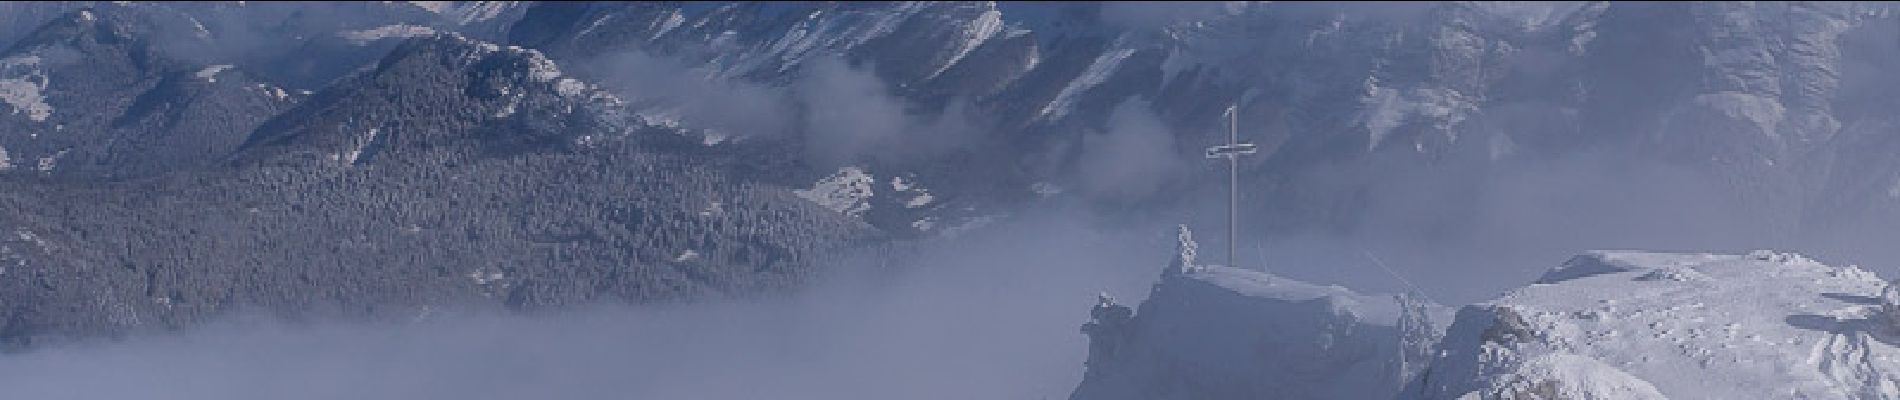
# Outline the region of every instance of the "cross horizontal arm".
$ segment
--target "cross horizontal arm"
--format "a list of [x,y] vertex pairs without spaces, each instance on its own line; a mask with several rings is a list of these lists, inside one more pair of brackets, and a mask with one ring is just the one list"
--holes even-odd
[[1250,143],[1238,143],[1233,144],[1209,147],[1206,154],[1208,158],[1234,157],[1239,155],[1254,154],[1257,150],[1255,145]]

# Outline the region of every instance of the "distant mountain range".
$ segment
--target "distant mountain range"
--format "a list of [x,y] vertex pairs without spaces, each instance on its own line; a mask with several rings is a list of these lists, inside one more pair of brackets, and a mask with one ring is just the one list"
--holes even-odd
[[[286,314],[397,317],[452,303],[530,308],[600,300],[634,301],[756,294],[795,286],[816,271],[813,259],[859,244],[959,234],[1043,201],[1075,201],[1120,220],[1193,218],[1224,187],[1199,153],[1225,138],[1222,111],[1237,104],[1244,138],[1259,143],[1263,153],[1242,160],[1246,222],[1269,233],[1320,232],[1458,236],[1486,218],[1648,204],[1643,194],[1686,200],[1659,206],[1672,221],[1655,229],[1731,230],[1772,239],[1900,228],[1900,125],[1890,112],[1900,31],[1891,5],[1875,3],[1206,3],[1166,7],[1141,3],[509,2],[196,3],[0,2],[0,236],[0,338],[20,345],[40,338],[190,325],[222,312],[256,307]],[[1490,204],[1500,196],[1557,209],[1522,211]]]

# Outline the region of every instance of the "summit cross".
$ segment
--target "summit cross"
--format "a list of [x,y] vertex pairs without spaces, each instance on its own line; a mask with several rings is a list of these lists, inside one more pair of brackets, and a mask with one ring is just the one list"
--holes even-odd
[[1229,162],[1230,169],[1229,180],[1229,195],[1227,265],[1231,267],[1236,266],[1235,249],[1238,245],[1237,241],[1238,179],[1238,171],[1237,160],[1239,156],[1256,153],[1256,146],[1251,143],[1239,142],[1237,138],[1237,105],[1231,105],[1227,109],[1225,114],[1229,119],[1229,138],[1228,143],[1207,148],[1206,153],[1206,158],[1226,158]]

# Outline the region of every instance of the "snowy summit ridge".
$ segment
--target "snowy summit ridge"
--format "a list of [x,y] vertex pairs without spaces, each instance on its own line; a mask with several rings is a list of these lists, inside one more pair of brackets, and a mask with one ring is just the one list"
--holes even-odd
[[1130,316],[1124,307],[1105,299],[1093,309],[1093,320],[1082,329],[1091,339],[1087,372],[1070,399],[1254,399],[1258,398],[1329,399],[1391,398],[1417,369],[1404,364],[1406,350],[1435,340],[1442,328],[1430,322],[1449,318],[1449,309],[1394,297],[1359,294],[1338,286],[1313,285],[1254,270],[1193,263],[1196,246],[1188,229],[1180,228],[1177,254],[1146,301]]
[[1900,333],[1887,313],[1897,302],[1881,300],[1891,286],[1871,273],[1854,266],[1831,267],[1795,254],[1758,251],[1746,255],[1676,254],[1601,250],[1580,255],[1530,285],[1460,312],[1430,369],[1420,381],[1423,398],[1559,398],[1582,399],[1723,398],[1821,398],[1900,399]]
[[[1445,308],[1402,296],[1391,298],[1358,294],[1340,287],[1311,285],[1261,272],[1220,266],[1171,266],[1136,313],[1117,312],[1112,300],[1097,305],[1093,320],[1084,330],[1092,339],[1086,375],[1070,399],[1248,399],[1252,398],[1477,399],[1655,399],[1680,398],[1897,399],[1900,391],[1900,289],[1856,266],[1832,267],[1796,254],[1760,251],[1743,254],[1686,254],[1633,251],[1592,251],[1573,258],[1532,283],[1493,300],[1466,306],[1449,320]],[[1432,322],[1451,320],[1449,328]]]

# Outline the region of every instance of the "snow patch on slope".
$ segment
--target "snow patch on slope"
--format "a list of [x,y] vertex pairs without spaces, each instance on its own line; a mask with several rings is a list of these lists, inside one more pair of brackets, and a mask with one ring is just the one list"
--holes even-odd
[[356,165],[363,161],[365,156],[369,156],[373,157],[373,153],[384,137],[379,128],[370,128],[364,133],[353,138],[354,142],[351,149],[346,153],[335,158],[347,164]]
[[71,149],[63,149],[51,155],[40,157],[37,161],[35,169],[41,172],[51,172],[55,169],[60,158],[67,154]]
[[455,1],[408,1],[407,3],[430,12],[437,13],[439,14],[447,11],[454,5]]
[[208,66],[194,73],[194,76],[212,83],[216,83],[216,76],[223,71],[232,68],[234,65],[223,64],[221,65],[214,65]]
[[424,10],[435,13],[456,24],[465,25],[492,20],[509,10],[518,6],[519,1],[409,1],[408,3]]
[[1362,108],[1359,120],[1369,133],[1368,151],[1375,149],[1398,127],[1415,120],[1425,120],[1436,130],[1449,133],[1454,126],[1461,122],[1471,113],[1477,111],[1477,106],[1458,91],[1440,88],[1418,88],[1406,91],[1379,86],[1376,80],[1367,80],[1367,92],[1361,101]]
[[934,78],[958,63],[972,51],[1001,32],[1004,25],[1000,10],[991,9],[986,11],[967,24],[967,28],[958,32],[962,37],[955,48],[951,50],[953,55],[945,62],[924,78],[927,79]]
[[926,206],[930,204],[934,201],[934,197],[929,190],[921,187],[913,182],[905,180],[902,176],[892,177],[890,184],[895,193],[903,194],[907,193],[913,196],[904,202],[904,206],[910,209],[914,209]]
[[[814,11],[792,25],[784,35],[761,45],[759,49],[750,51],[739,51],[736,59],[714,61],[723,75],[735,75],[758,71],[774,71],[782,73],[802,65],[805,61],[835,51],[853,48],[892,32],[903,22],[924,9],[928,4],[924,2],[905,2],[892,7],[845,10],[829,15],[822,11]],[[714,40],[714,47],[722,47],[733,35],[727,35]]]
[[0,59],[0,101],[9,105],[14,115],[24,113],[27,118],[36,122],[43,122],[53,113],[53,107],[48,104],[43,94],[47,87],[49,81],[42,71],[37,68],[41,61],[40,57],[33,55],[21,55]]
[[1458,400],[1509,399],[1633,400],[1667,400],[1650,383],[1591,358],[1558,353],[1545,355],[1526,361],[1514,371],[1496,380],[1486,389],[1460,396]]
[[357,46],[363,46],[379,40],[391,38],[410,38],[430,36],[436,34],[436,30],[432,27],[403,24],[395,24],[362,30],[338,32],[337,36]]
[[1484,2],[1471,2],[1464,5],[1486,14],[1506,21],[1518,29],[1525,31],[1539,31],[1557,24],[1574,13],[1584,8],[1589,2],[1576,1],[1486,1]]
[[1084,92],[1106,81],[1135,50],[1128,48],[1116,48],[1107,51],[1100,55],[1078,76],[1074,79],[1057,94],[1052,101],[1039,111],[1038,120],[1054,120],[1062,118],[1068,113]]
[[[685,16],[681,13],[677,11],[671,11],[667,16],[654,31],[654,33],[647,40],[655,40],[673,31],[683,25],[685,21]],[[601,20],[590,25],[589,30],[594,29],[605,20]]]
[[871,207],[870,200],[874,193],[874,178],[862,169],[854,166],[848,166],[842,168],[836,173],[818,181],[811,188],[797,190],[793,192],[800,197],[818,204],[826,208],[854,217],[859,216]]
[[546,82],[551,81],[562,76],[562,72],[556,63],[536,50],[528,49],[524,49],[514,46],[509,46],[510,50],[525,51],[527,54],[529,77],[536,82]]
[[561,96],[570,97],[578,96],[586,92],[588,85],[572,78],[562,78],[555,82],[555,92]]
[[485,268],[471,271],[466,276],[477,285],[487,285],[493,282],[497,282],[505,279],[505,275],[501,271]]

